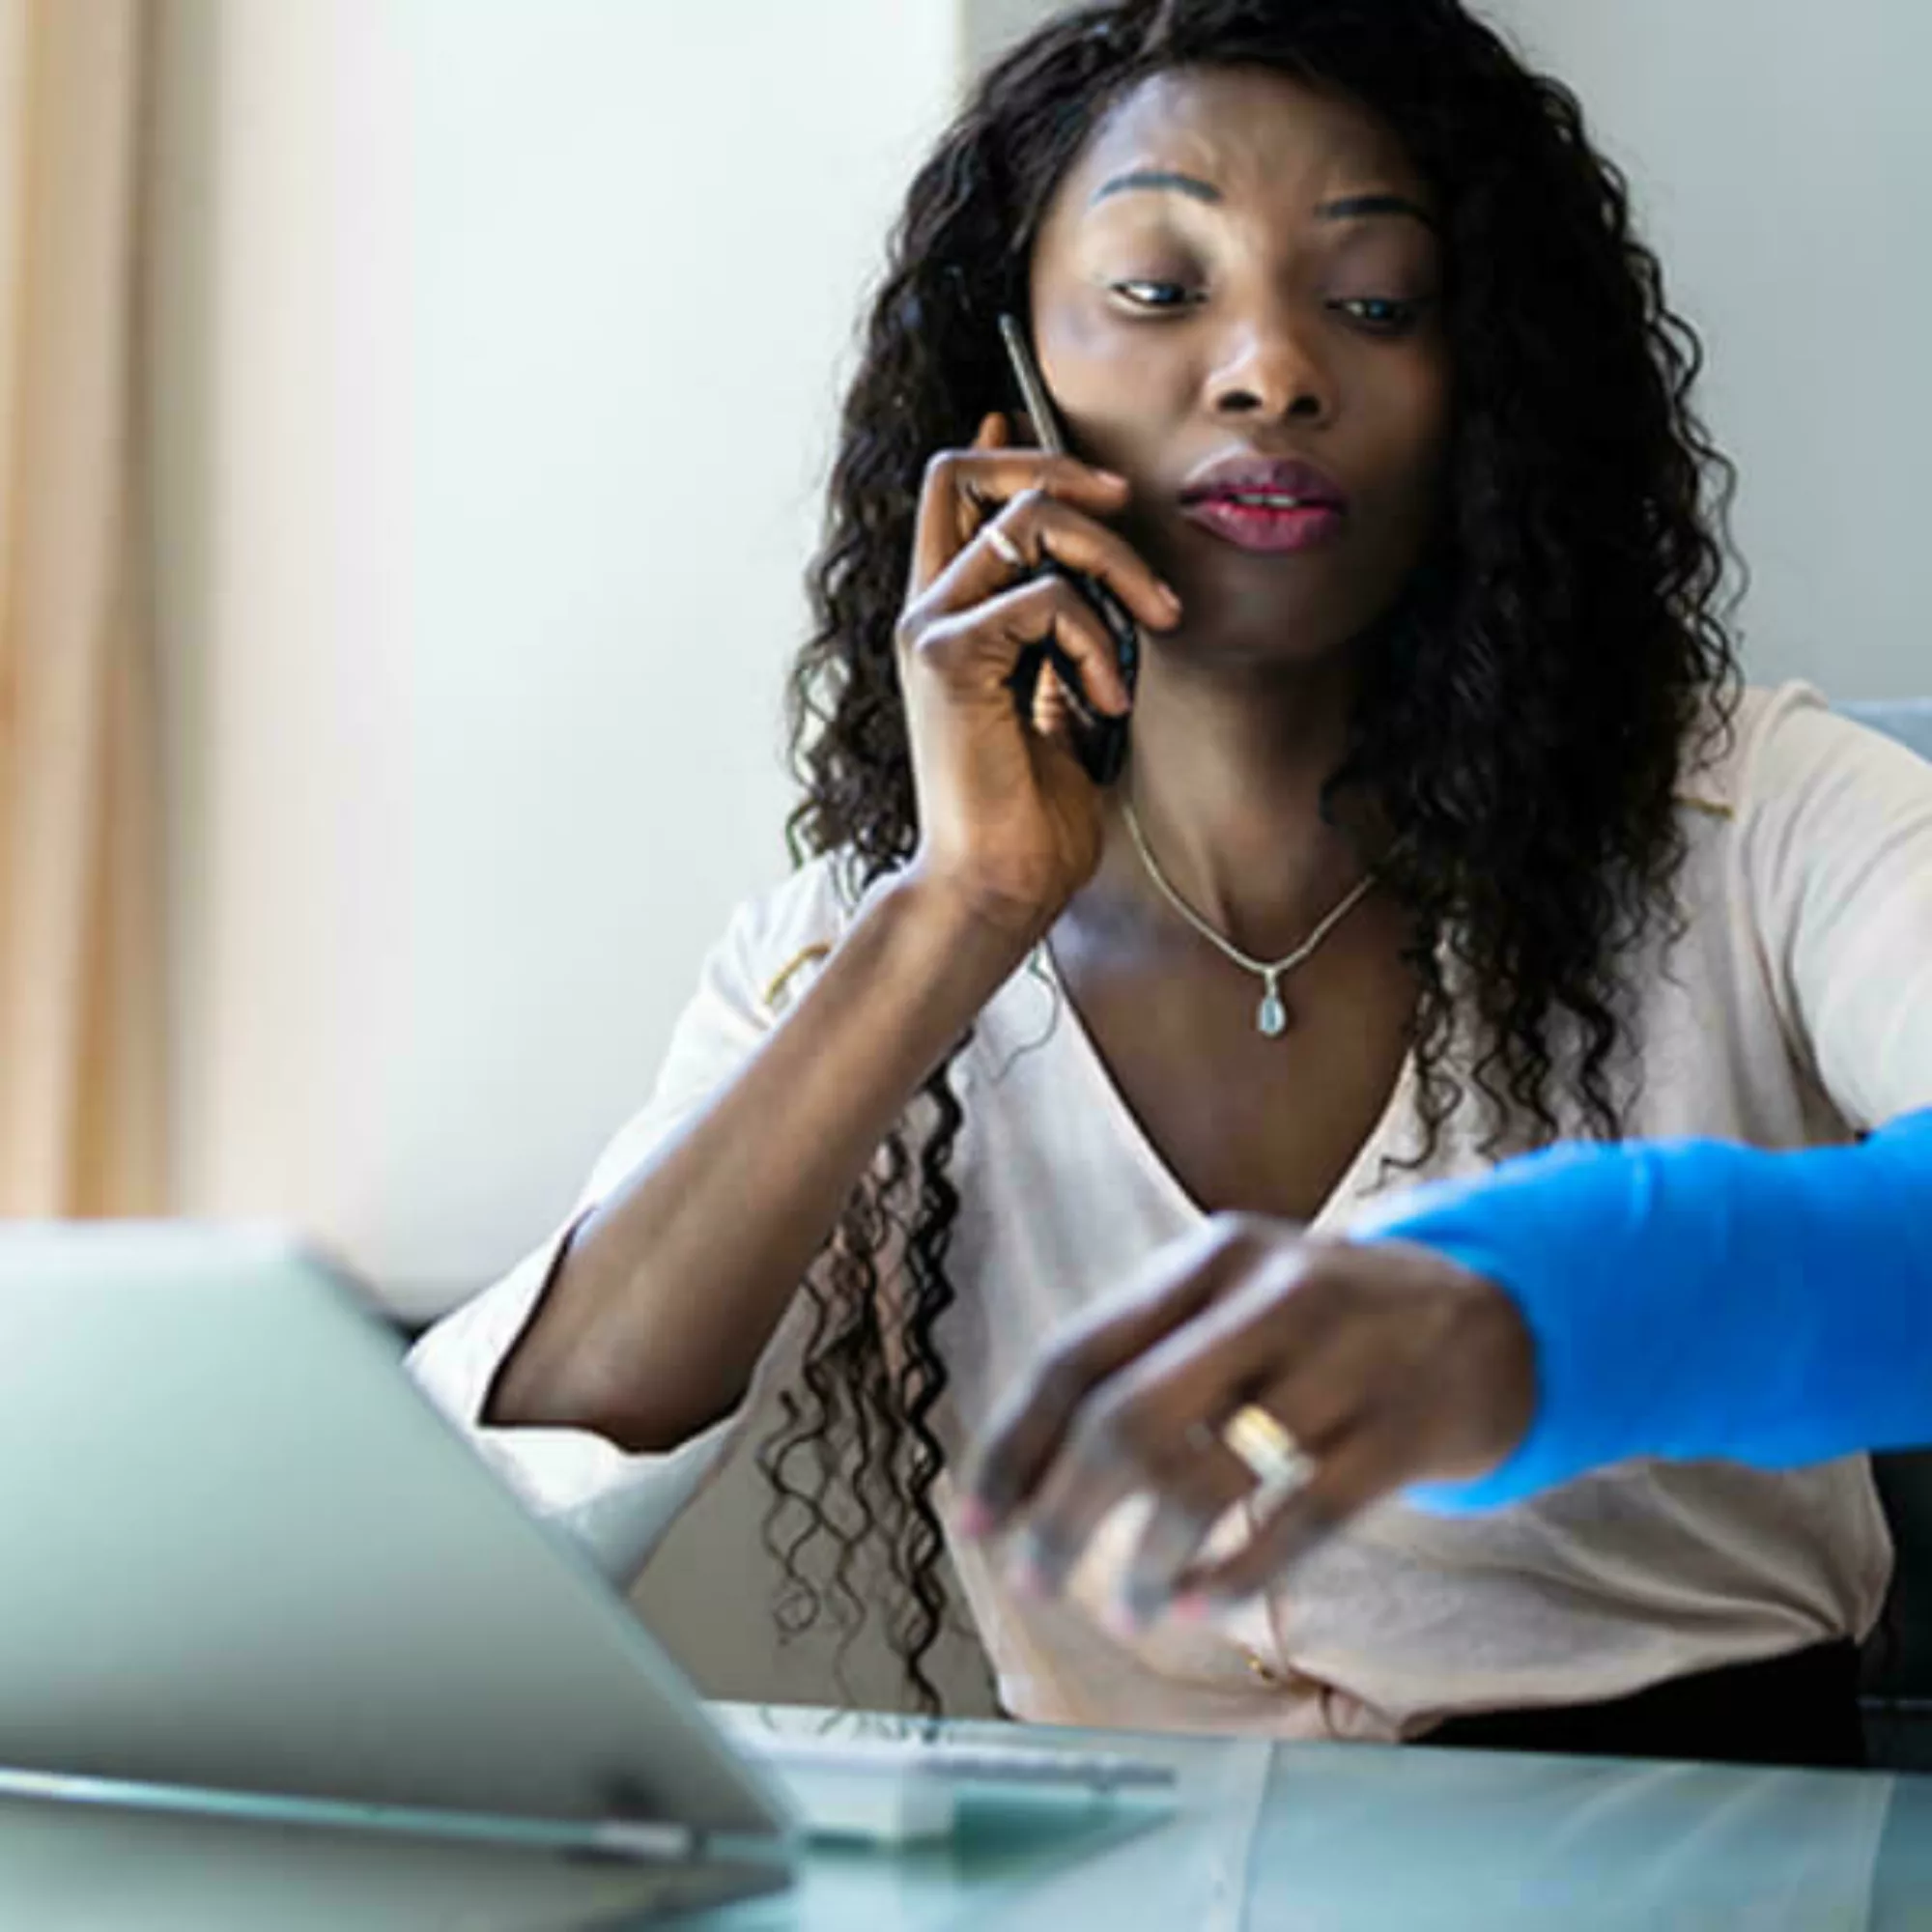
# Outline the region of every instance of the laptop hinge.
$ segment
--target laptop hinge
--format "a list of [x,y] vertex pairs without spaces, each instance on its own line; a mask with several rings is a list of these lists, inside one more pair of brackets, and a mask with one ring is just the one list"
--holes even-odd
[[687,1826],[624,1818],[600,1820],[588,1827],[588,1841],[582,1849],[587,1856],[609,1858],[629,1862],[690,1861],[697,1855],[699,1834]]
[[589,1828],[589,1842],[582,1848],[582,1856],[629,1862],[722,1862],[781,1866],[791,1863],[795,1848],[783,1834],[704,1831],[673,1823],[619,1817],[602,1820]]

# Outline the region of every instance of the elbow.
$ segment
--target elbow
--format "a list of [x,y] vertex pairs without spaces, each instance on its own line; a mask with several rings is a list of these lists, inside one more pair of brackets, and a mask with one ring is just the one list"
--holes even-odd
[[640,1385],[636,1378],[613,1376],[596,1357],[550,1360],[533,1328],[512,1349],[487,1392],[480,1420],[486,1428],[568,1429],[596,1434],[627,1455],[667,1455],[731,1413],[745,1396],[742,1389],[726,1402],[698,1406],[675,1400],[670,1391]]

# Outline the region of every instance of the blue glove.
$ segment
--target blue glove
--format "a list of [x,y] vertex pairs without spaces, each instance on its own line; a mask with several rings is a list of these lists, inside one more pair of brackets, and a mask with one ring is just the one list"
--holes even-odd
[[1502,1506],[1597,1466],[1635,1457],[1724,1459],[1770,1467],[1793,1467],[1868,1449],[1932,1443],[1932,1111],[1905,1117],[1855,1146],[1776,1153],[1709,1141],[1568,1145],[1502,1164],[1480,1179],[1427,1186],[1390,1205],[1357,1238],[1402,1238],[1431,1247],[1497,1283],[1518,1302],[1537,1348],[1538,1406],[1526,1438],[1501,1467],[1476,1482],[1411,1489],[1407,1500],[1446,1514]]

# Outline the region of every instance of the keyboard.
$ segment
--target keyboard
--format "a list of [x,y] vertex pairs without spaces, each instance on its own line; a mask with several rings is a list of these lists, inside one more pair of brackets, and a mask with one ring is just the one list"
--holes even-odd
[[807,1835],[892,1843],[950,1835],[961,1822],[960,1801],[1089,1807],[1132,1801],[1160,1804],[1171,1801],[1177,1781],[1173,1767],[1122,1753],[1081,1747],[997,1744],[910,1731],[897,1736],[812,1734],[764,1727],[756,1718],[733,1718],[726,1723],[735,1742],[769,1771],[789,1794]]

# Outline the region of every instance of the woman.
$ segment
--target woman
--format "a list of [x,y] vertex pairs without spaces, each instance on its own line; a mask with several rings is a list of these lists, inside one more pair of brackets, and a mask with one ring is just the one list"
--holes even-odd
[[[1530,1428],[1535,1383],[1525,1322],[1492,1279],[1421,1241],[1330,1242],[1425,1180],[1469,1176],[1552,1141],[1696,1133],[1768,1149],[1837,1142],[1932,1100],[1932,907],[1914,881],[1932,858],[1932,777],[1800,692],[1740,693],[1720,614],[1722,467],[1690,410],[1696,354],[1567,94],[1530,75],[1451,0],[1120,0],[1055,22],[996,68],[913,186],[846,412],[795,713],[807,795],[794,825],[810,863],[732,923],[678,1032],[653,1099],[597,1168],[580,1213],[522,1267],[426,1339],[417,1371],[538,1505],[572,1522],[617,1571],[635,1569],[769,1391],[783,1420],[761,1453],[776,1494],[768,1528],[809,1613],[852,1585],[859,1545],[882,1545],[898,1588],[889,1626],[916,1689],[946,1605],[936,1565],[949,1543],[1009,1710],[1037,1720],[1481,1742],[1495,1713],[1542,1712],[1532,1743],[1845,1762],[1857,1756],[1851,1655],[1884,1596],[1890,1552],[1865,1467],[1629,1463],[1480,1516],[1373,1509],[1259,1594],[1190,1618],[1147,1614],[1191,1572],[1202,1517],[1252,1486],[1226,1399],[1282,1395],[1293,1364],[1257,1359],[1143,1460],[1166,1507],[1096,1510],[1067,1538],[1020,1540],[1031,1573],[976,1533],[1038,1494],[1051,1440],[1015,1459],[1012,1426],[1044,1415],[1028,1377],[1067,1321],[1118,1344],[1108,1373],[1160,1361],[1163,1334],[1293,1290],[1292,1256],[1347,1249],[1342,1357],[1277,1413],[1319,1457],[1350,1415],[1314,1412],[1395,1335],[1438,1408],[1404,1478],[1480,1476]],[[1077,457],[1044,458],[1012,433],[997,320],[1024,316]],[[1046,561],[1100,580],[1140,623],[1144,663],[1130,694],[1094,609]],[[1093,711],[1130,719],[1125,775],[1096,786],[1070,745]],[[1093,1315],[1149,1268],[1193,1300],[1137,1330]],[[1062,1353],[1049,1436],[1093,1391]],[[967,1445],[996,1424],[975,1508],[960,1521]]]

